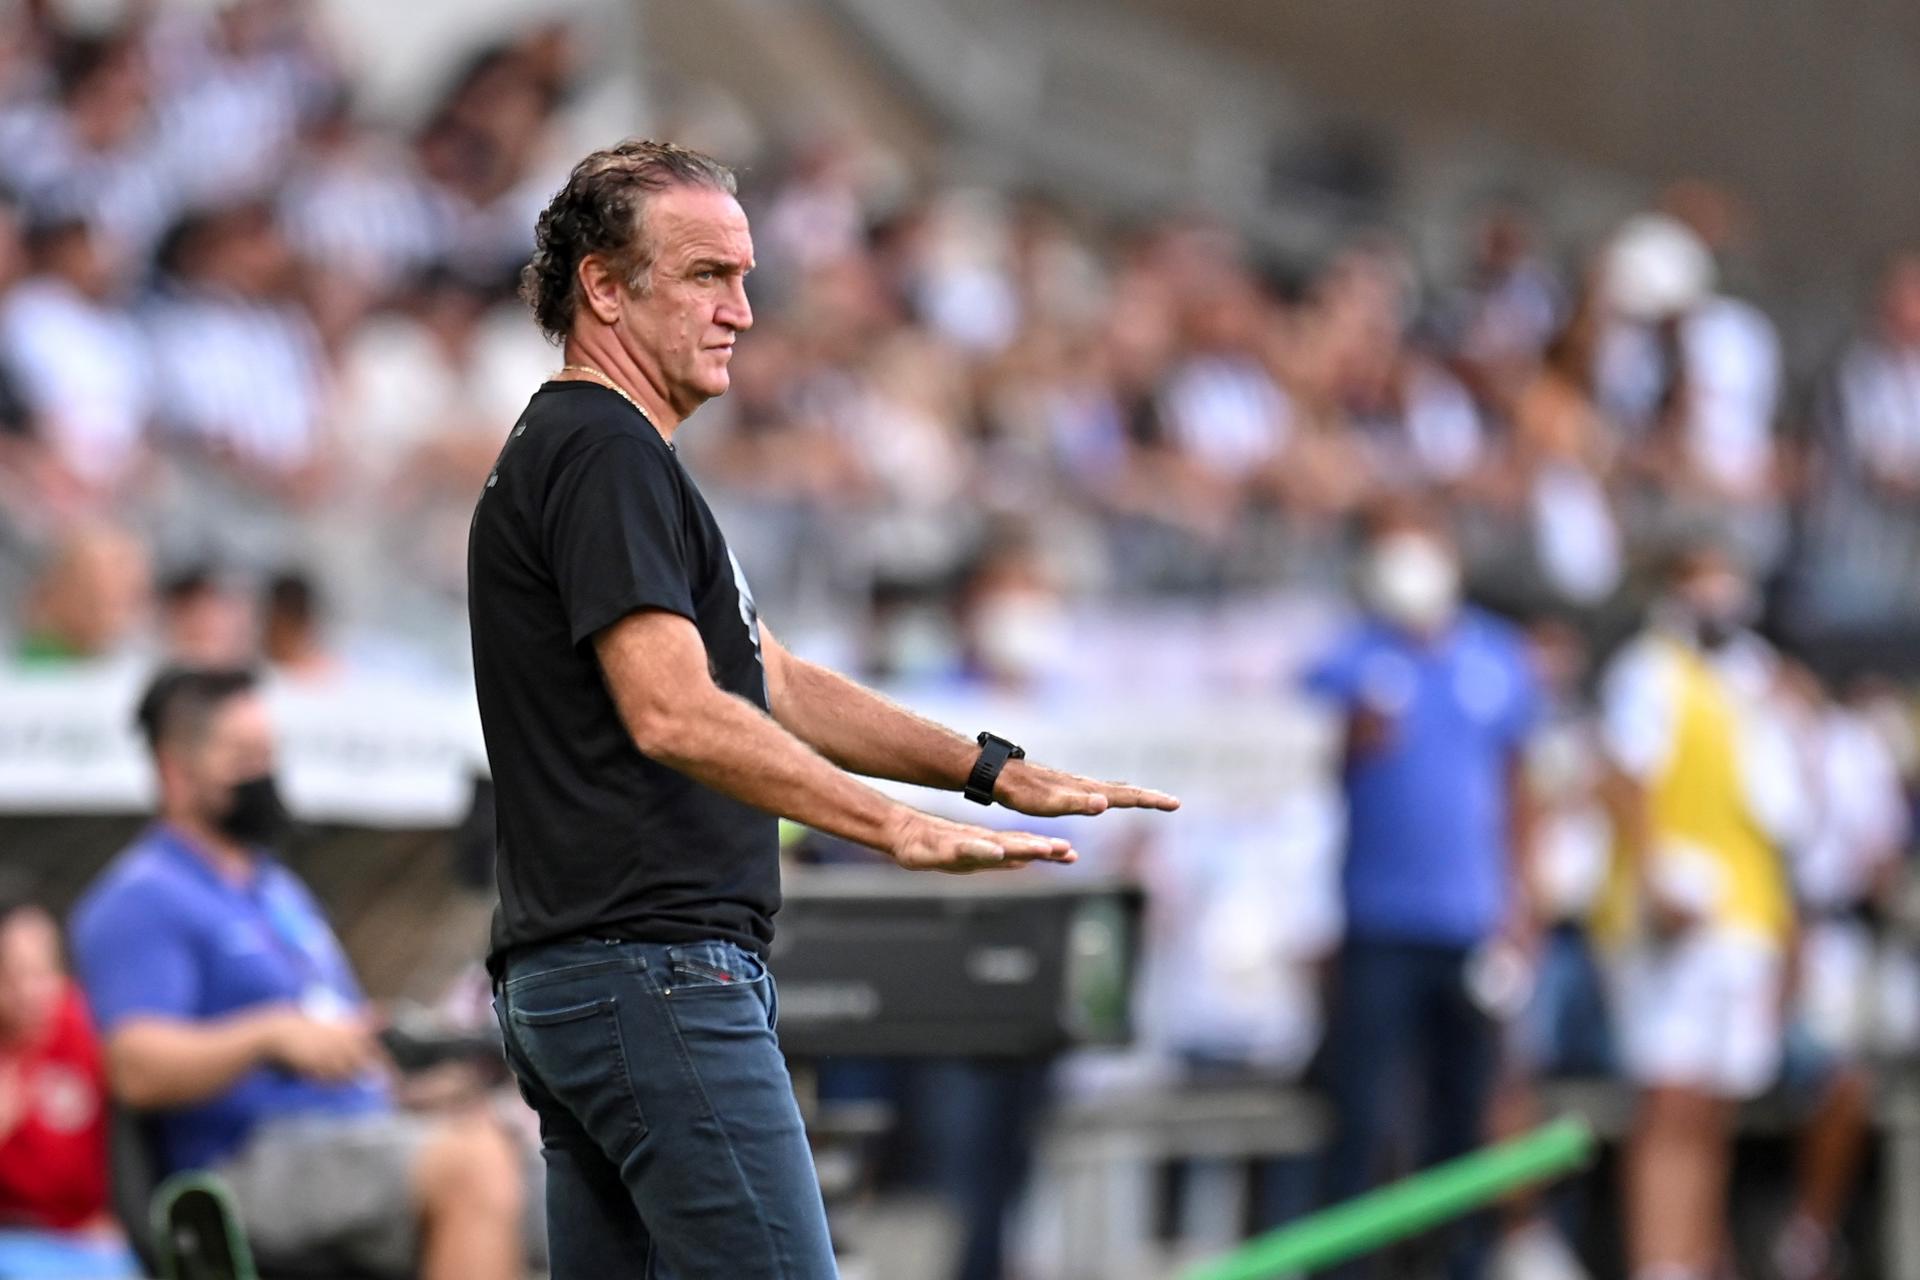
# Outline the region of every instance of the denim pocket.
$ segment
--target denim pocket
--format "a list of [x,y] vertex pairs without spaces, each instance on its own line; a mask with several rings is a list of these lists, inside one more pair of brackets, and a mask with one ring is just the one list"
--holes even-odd
[[584,1001],[555,992],[562,1002],[553,1007],[527,1006],[515,991],[507,996],[507,1017],[513,1032],[513,1042],[541,1088],[561,1102],[602,1145],[609,1157],[619,1162],[646,1134],[646,1124],[635,1094],[617,997],[610,995]]
[[559,967],[526,972],[510,978],[503,985],[508,993],[523,994],[541,988],[582,979],[594,974],[631,970],[632,964],[626,957],[613,956],[594,958]]
[[767,979],[767,970],[757,956],[731,944],[716,942],[671,945],[666,951],[668,973],[667,994],[726,990],[730,988],[751,988]]
[[522,1026],[535,1027],[555,1026],[604,1014],[613,1015],[617,1008],[617,1002],[612,996],[584,1003],[552,1010],[531,1011],[516,1007],[509,1013],[513,1021]]

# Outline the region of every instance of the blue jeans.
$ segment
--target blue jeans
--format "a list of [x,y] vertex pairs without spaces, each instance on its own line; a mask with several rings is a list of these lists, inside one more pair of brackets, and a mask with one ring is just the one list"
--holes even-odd
[[772,979],[757,956],[719,941],[674,945],[589,940],[551,944],[509,958],[494,1001],[510,1064],[539,1117],[546,1163],[550,1263],[552,1280],[829,1280],[837,1274],[810,1148],[774,1030],[778,1007]]
[[1591,944],[1583,930],[1563,922],[1548,933],[1538,959],[1533,996],[1515,1028],[1523,1061],[1530,1075],[1547,1078],[1614,1075],[1617,1064],[1605,984]]
[[[1375,1186],[1389,1140],[1411,1131],[1419,1144],[1409,1155],[1422,1167],[1464,1154],[1487,1141],[1486,1114],[1497,1066],[1497,1025],[1470,1000],[1465,975],[1471,948],[1350,938],[1340,953],[1323,1063],[1337,1131],[1326,1157],[1324,1192],[1329,1203],[1347,1200]],[[1448,1275],[1454,1280],[1473,1280],[1483,1272],[1486,1224],[1476,1214],[1447,1232]],[[1338,1271],[1341,1277],[1364,1276],[1375,1269],[1376,1259]],[[1418,1104],[1418,1115],[1407,1115],[1409,1101]]]

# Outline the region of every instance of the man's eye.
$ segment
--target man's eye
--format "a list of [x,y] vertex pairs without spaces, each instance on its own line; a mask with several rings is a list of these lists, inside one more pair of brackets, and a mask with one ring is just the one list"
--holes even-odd
[[717,273],[709,268],[696,273],[696,279],[702,282],[710,281],[717,278]]

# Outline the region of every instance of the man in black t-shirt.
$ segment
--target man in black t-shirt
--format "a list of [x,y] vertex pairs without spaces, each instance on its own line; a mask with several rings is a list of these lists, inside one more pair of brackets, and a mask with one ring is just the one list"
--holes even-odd
[[745,577],[671,442],[689,413],[726,390],[733,342],[753,321],[743,285],[754,251],[730,172],[704,155],[633,140],[586,157],[542,215],[522,289],[545,333],[564,346],[564,365],[515,423],[474,512],[469,551],[470,610],[477,690],[497,796],[499,905],[490,959],[509,1058],[543,1125],[554,1280],[640,1275],[814,1280],[836,1273],[808,1147],[773,1030],[773,991],[763,961],[779,899],[776,814],[878,850],[906,868],[968,872],[1074,860],[1067,841],[946,821],[889,799],[854,774],[956,790],[1036,816],[1093,815],[1114,807],[1175,808],[1171,796],[1040,767],[1000,738],[959,736],[785,650],[759,622]]

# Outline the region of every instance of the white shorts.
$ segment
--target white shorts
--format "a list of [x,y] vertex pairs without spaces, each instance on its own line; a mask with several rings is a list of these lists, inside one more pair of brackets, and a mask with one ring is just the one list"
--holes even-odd
[[1875,940],[1865,925],[1847,921],[1814,921],[1804,928],[1801,940],[1799,984],[1795,1002],[1795,1018],[1822,1051],[1848,1061],[1857,1061],[1871,1050],[1875,1028],[1876,958]]
[[1775,1082],[1782,1056],[1781,989],[1783,966],[1779,948],[1769,940],[1745,933],[1703,929],[1668,943],[1638,942],[1613,965],[1614,1008],[1626,1073],[1642,1086],[1692,1088],[1731,1100],[1745,1100],[1761,1094]]

